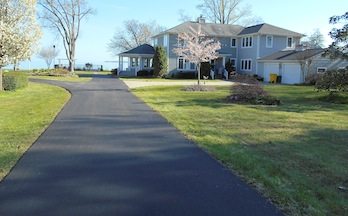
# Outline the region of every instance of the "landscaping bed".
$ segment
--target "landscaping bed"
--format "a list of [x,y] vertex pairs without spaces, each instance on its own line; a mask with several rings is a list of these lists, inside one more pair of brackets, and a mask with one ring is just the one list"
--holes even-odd
[[[326,102],[321,99],[327,93],[315,91],[313,87],[301,86],[276,86],[265,86],[267,92],[281,101],[281,106],[250,105],[229,103],[226,99],[230,94],[230,87],[218,87],[216,92],[189,92],[181,91],[182,87],[170,86],[140,88],[132,90],[136,95],[160,113],[190,139],[194,141],[218,160],[222,162],[268,197],[288,215],[348,215],[348,168],[348,104],[338,104]],[[348,101],[348,94],[342,94],[340,98],[344,101]]]

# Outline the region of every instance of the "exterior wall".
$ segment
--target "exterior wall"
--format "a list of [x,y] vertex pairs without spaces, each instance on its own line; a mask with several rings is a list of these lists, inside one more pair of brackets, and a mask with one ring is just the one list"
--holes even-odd
[[[256,58],[257,60],[258,47],[257,49],[258,43],[258,37],[254,35],[252,38],[253,42],[252,47],[244,48],[242,48],[242,38],[245,37],[247,37],[247,35],[242,35],[244,36],[239,38],[238,37],[237,44],[238,50],[238,54],[237,63],[238,61],[237,68],[237,72],[239,72],[245,74],[256,74],[257,63]],[[252,70],[250,71],[243,71],[241,68],[241,60],[243,59],[251,59],[252,61]]]
[[[177,47],[178,43],[177,35],[169,35],[169,46],[167,50],[168,60],[168,73],[171,74],[179,72],[177,69],[178,60],[178,56],[173,52],[173,49]],[[237,48],[231,48],[231,38],[229,37],[218,37],[220,38],[216,38],[221,44],[221,52],[223,53],[227,53],[231,54],[226,56],[226,62],[228,58],[237,58],[237,56]],[[237,66],[239,64],[238,59],[237,60]],[[219,64],[215,66],[217,66],[222,67]]]
[[271,48],[267,48],[266,45],[266,39],[267,35],[261,35],[260,38],[260,53],[259,57],[261,58],[272,54],[273,53],[277,52],[286,48],[287,37],[279,36],[273,36],[273,47]]
[[319,67],[323,67],[328,69],[326,70],[335,70],[340,68],[341,67],[347,67],[348,65],[348,61],[340,59],[333,60],[321,57],[322,56],[318,56],[313,59],[309,69],[308,74],[317,73],[317,68]]

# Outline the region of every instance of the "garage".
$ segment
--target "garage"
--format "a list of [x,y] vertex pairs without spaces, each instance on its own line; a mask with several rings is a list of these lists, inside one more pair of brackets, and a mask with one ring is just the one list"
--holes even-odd
[[301,68],[300,64],[294,63],[283,63],[282,66],[282,83],[285,84],[297,84],[302,83]]
[[279,75],[280,74],[279,71],[279,63],[265,63],[264,66],[264,80],[265,82],[269,82],[270,80],[270,74],[275,74]]

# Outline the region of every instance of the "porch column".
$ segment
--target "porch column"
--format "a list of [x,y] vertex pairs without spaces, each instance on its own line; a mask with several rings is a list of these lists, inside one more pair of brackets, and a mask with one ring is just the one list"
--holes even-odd
[[119,72],[123,70],[123,56],[120,55],[119,58]]
[[223,57],[223,67],[225,71],[225,62],[226,64],[225,60],[226,62],[226,57]]

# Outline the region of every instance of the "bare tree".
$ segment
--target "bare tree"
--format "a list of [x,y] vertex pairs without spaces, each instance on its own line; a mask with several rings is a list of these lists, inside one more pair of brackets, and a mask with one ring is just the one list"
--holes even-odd
[[322,48],[324,45],[324,37],[322,33],[321,33],[319,29],[315,29],[312,33],[312,34],[305,38],[303,40],[301,43],[306,46],[310,48]]
[[130,49],[134,48],[143,44],[150,43],[151,41],[151,37],[158,33],[159,33],[165,30],[165,28],[159,25],[154,21],[147,23],[142,23],[136,20],[128,20],[124,22],[124,30],[117,30],[117,31],[109,43],[108,47],[111,52],[116,55],[120,52],[126,51]]
[[182,57],[186,60],[190,62],[195,64],[198,74],[198,85],[200,85],[200,68],[202,62],[208,62],[212,60],[217,59],[219,56],[217,51],[222,48],[220,42],[214,40],[209,38],[201,32],[201,25],[199,25],[198,30],[194,29],[195,28],[190,27],[190,31],[184,33],[180,33],[178,36],[179,43],[178,47],[173,49],[173,52]]
[[181,22],[193,21],[194,19],[192,16],[188,15],[186,11],[184,9],[180,9],[178,12],[179,18],[178,20]]
[[46,22],[47,26],[57,31],[62,38],[67,58],[69,62],[69,67],[70,73],[74,73],[75,60],[76,48],[76,42],[79,36],[81,25],[82,20],[94,12],[87,4],[86,0],[39,0],[38,3],[43,9],[42,11],[41,18]]
[[57,51],[54,45],[53,46],[47,47],[42,48],[38,54],[38,56],[44,60],[46,64],[48,69],[50,69],[52,63],[54,59],[58,56],[59,52],[58,49]]
[[201,4],[197,6],[199,8],[209,21],[216,23],[227,24],[235,24],[243,19],[248,18],[250,18],[252,13],[250,7],[251,6],[243,7],[243,9],[241,3],[242,5],[243,0],[201,0],[202,2]]

